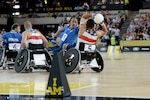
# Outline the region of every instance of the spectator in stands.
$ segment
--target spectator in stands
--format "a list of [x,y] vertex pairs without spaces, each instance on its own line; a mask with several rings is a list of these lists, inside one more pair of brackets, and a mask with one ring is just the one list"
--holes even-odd
[[129,28],[129,29],[131,33],[134,28],[135,30],[135,25],[133,21],[131,21]]
[[60,7],[61,5],[61,4],[60,0],[53,0],[52,8],[53,7]]
[[146,30],[145,29],[143,36],[143,40],[149,40],[150,37]]
[[126,34],[123,34],[122,36],[122,40],[126,40]]
[[139,30],[136,34],[136,40],[143,40],[143,36]]
[[24,24],[25,31],[23,32],[23,36],[21,44],[21,48],[28,48],[30,43],[33,44],[43,44],[45,48],[47,46],[48,42],[46,38],[45,38],[41,32],[36,29],[33,29],[32,27],[32,23],[29,21],[25,21]]
[[31,12],[28,14],[28,18],[32,18],[32,14]]
[[116,42],[115,35],[112,35],[111,38],[111,46],[115,46],[116,44]]
[[89,6],[87,2],[84,2],[83,7],[83,8],[85,11],[89,10]]
[[98,0],[97,5],[102,5],[102,0]]
[[3,28],[1,32],[1,34],[4,34],[6,32],[4,28]]
[[127,35],[131,35],[130,34],[129,28],[125,34]]
[[114,31],[114,35],[116,40],[116,45],[119,45],[120,43],[119,44],[120,40],[120,29],[119,28],[115,26],[115,29],[112,31]]
[[108,15],[109,17],[110,13],[109,10],[106,10],[105,15]]
[[20,31],[20,25],[17,23],[16,23],[12,25],[11,30],[12,31],[4,33],[0,39],[0,42],[3,42],[3,45],[1,45],[5,48],[6,47],[8,43],[21,43],[22,37],[21,32],[20,34],[21,29]]
[[57,18],[57,14],[55,12],[54,14],[53,12],[52,17]]
[[[78,11],[76,15],[77,19],[79,19],[81,18],[83,14],[79,11]],[[78,20],[78,21],[79,21],[80,20]]]
[[51,13],[49,11],[46,16],[47,17],[51,17]]
[[105,4],[107,3],[107,0],[102,0],[102,3]]
[[54,39],[54,35],[53,32],[49,31],[46,37],[47,40],[50,41]]
[[64,16],[63,13],[58,13],[58,17],[63,17]]
[[37,13],[35,12],[32,13],[32,18],[38,18],[39,17]]

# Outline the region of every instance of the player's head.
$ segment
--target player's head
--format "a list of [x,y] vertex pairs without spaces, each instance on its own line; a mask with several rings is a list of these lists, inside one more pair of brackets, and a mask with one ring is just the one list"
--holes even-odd
[[77,26],[78,25],[78,21],[76,17],[72,17],[70,20],[70,27],[73,28]]
[[25,21],[24,23],[24,27],[25,29],[30,28],[32,28],[32,23],[29,21]]
[[20,29],[20,25],[18,23],[14,23],[11,27],[11,30],[13,30],[17,32],[18,32],[22,31]]
[[95,22],[94,21],[93,19],[88,19],[86,24],[86,28],[89,29],[93,29],[94,27]]

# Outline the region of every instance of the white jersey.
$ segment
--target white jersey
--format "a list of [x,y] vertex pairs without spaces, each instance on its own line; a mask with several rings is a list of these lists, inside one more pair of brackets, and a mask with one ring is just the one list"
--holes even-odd
[[34,44],[43,44],[42,36],[40,34],[36,33],[37,32],[33,30],[32,32],[31,30],[32,33],[30,37],[28,38],[27,43],[27,48],[29,43]]
[[97,39],[98,37],[96,33],[97,32],[90,32],[86,31],[81,35],[79,36],[77,41],[76,48],[78,49],[79,48],[79,44],[82,42],[88,44],[93,44],[91,45],[96,44]]

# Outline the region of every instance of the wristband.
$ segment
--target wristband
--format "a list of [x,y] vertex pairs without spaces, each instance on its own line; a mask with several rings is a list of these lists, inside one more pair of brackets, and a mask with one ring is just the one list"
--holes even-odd
[[85,24],[87,20],[86,19],[82,17],[80,21],[80,25]]

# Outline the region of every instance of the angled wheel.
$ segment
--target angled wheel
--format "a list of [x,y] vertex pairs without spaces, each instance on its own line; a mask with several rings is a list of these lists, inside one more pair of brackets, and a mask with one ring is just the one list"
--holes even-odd
[[97,67],[92,67],[91,69],[96,72],[100,72],[103,71],[104,66],[104,62],[102,57],[99,51],[97,49],[96,51],[96,55],[95,53],[96,60],[99,66],[99,68]]
[[0,48],[0,67],[2,67],[3,66],[5,53],[4,51],[6,51],[2,48]]
[[48,64],[48,68],[47,66],[46,69],[49,73],[50,71],[52,61],[52,57],[47,50],[47,49],[44,50],[47,52],[45,52],[47,64]]
[[77,70],[79,62],[80,62],[81,58],[79,51],[76,49],[72,48],[68,50],[63,57],[63,60],[65,68],[66,73],[71,73]]
[[28,50],[27,49],[23,49],[19,54],[18,52],[17,58],[16,56],[14,67],[16,72],[19,73],[25,71],[25,70],[27,66],[28,64],[29,66],[29,59],[30,61],[29,57],[30,59],[30,54]]
[[47,49],[45,49],[46,60],[49,65],[51,65],[52,61],[52,57],[49,53]]

